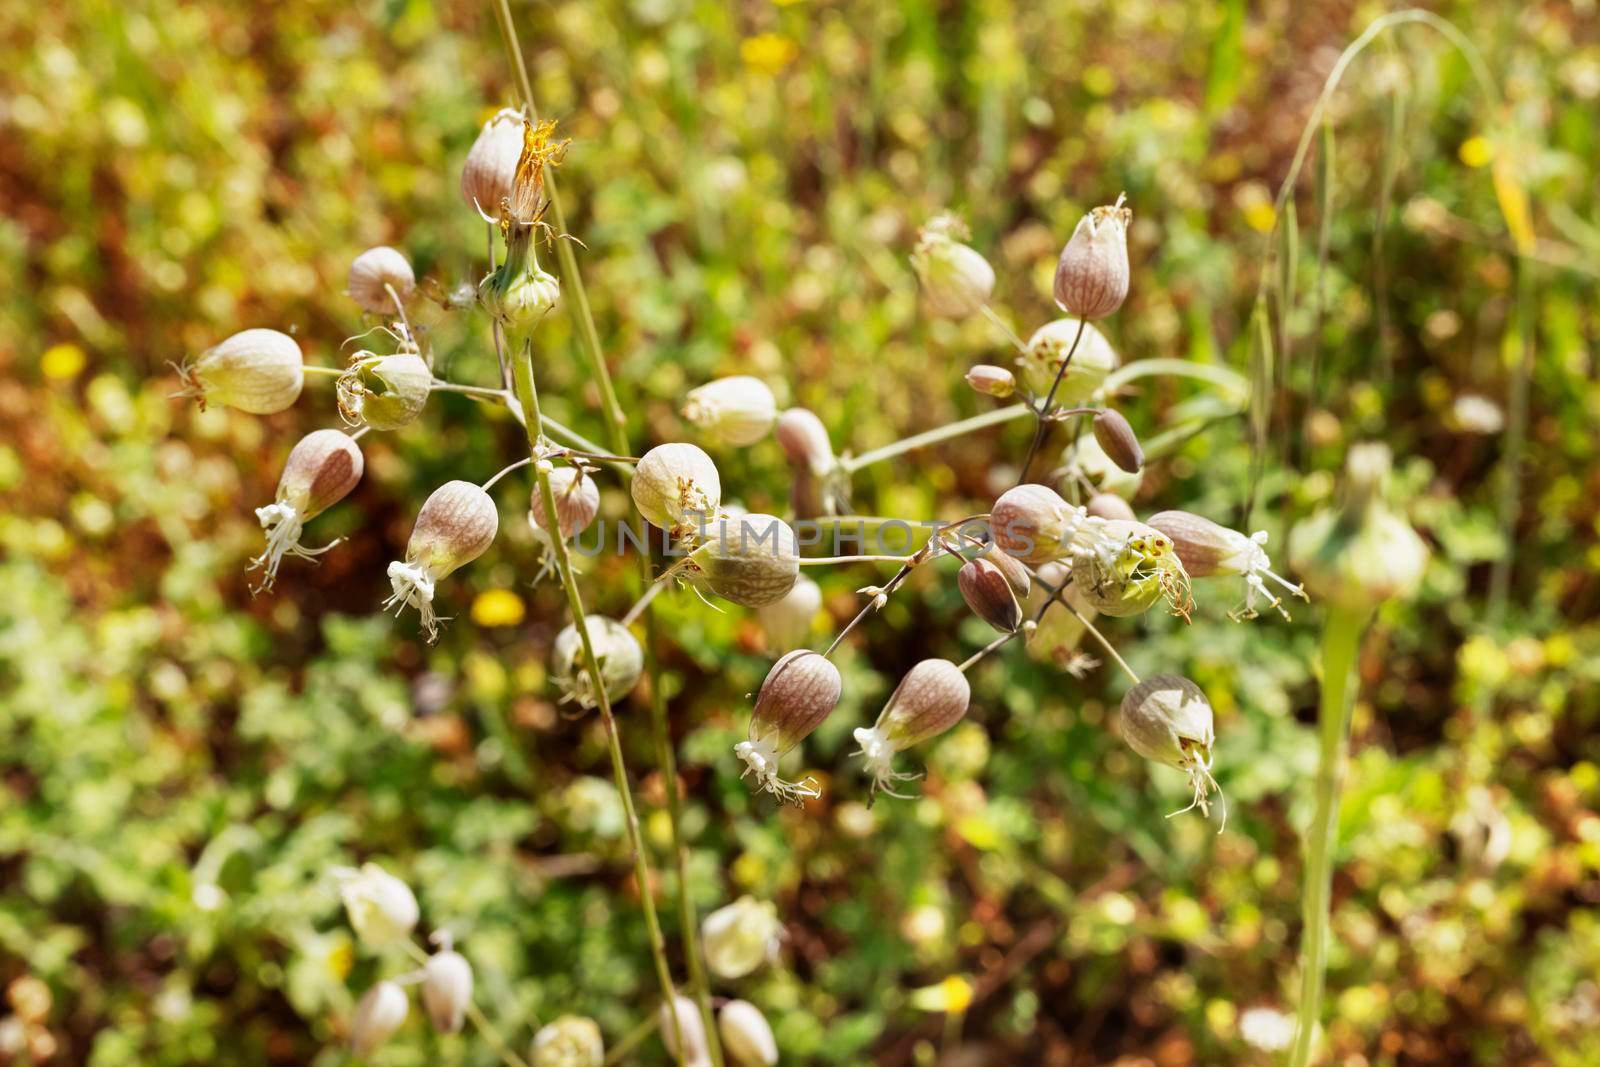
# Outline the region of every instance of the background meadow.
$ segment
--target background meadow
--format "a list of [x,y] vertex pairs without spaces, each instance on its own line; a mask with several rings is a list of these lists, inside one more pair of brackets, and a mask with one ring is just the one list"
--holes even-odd
[[[1437,4],[1481,53],[1503,103],[1486,103],[1462,55],[1428,27],[1402,27],[1363,52],[1332,99],[1332,178],[1320,133],[1284,217],[1273,202],[1334,60],[1385,5],[1260,3],[587,1],[513,4],[539,103],[574,141],[560,177],[581,266],[635,445],[695,437],[677,413],[687,389],[727,373],[755,374],[829,424],[835,447],[859,453],[991,406],[961,381],[971,364],[1009,362],[1007,341],[985,322],[928,319],[907,259],[920,223],[947,207],[963,215],[999,275],[994,304],[1023,334],[1050,318],[1054,258],[1084,210],[1128,193],[1132,294],[1105,329],[1125,361],[1165,356],[1265,373],[1248,324],[1264,268],[1288,260],[1297,297],[1271,364],[1269,402],[1227,413],[1146,472],[1137,510],[1183,507],[1241,524],[1259,466],[1253,518],[1280,552],[1287,521],[1329,501],[1348,444],[1377,438],[1396,453],[1396,501],[1435,549],[1422,593],[1382,611],[1365,643],[1335,881],[1326,1045],[1339,1065],[1600,1063],[1600,665],[1596,347],[1599,343],[1600,21],[1591,2]],[[290,561],[273,593],[252,597],[246,571],[287,450],[305,431],[339,423],[330,381],[311,379],[294,409],[265,419],[179,401],[169,365],[248,325],[294,329],[311,363],[341,363],[341,342],[373,325],[342,292],[349,260],[373,243],[399,246],[442,292],[482,276],[486,234],[455,188],[466,148],[515,85],[490,7],[456,2],[78,2],[0,10],[0,986],[0,1063],[337,1065],[353,1001],[386,964],[355,946],[326,872],[374,858],[416,888],[427,927],[448,926],[476,968],[483,1011],[523,1050],[537,1020],[587,1013],[614,1041],[655,1008],[638,898],[655,893],[678,959],[670,835],[643,695],[617,707],[657,884],[634,880],[599,722],[559,704],[546,676],[550,642],[568,619],[559,585],[537,585],[523,479],[500,483],[501,538],[440,590],[452,622],[436,646],[376,609],[424,495],[449,478],[483,481],[526,449],[505,411],[441,393],[406,431],[364,437],[367,477],[316,529],[350,539],[314,567]],[[1114,620],[1106,632],[1137,670],[1193,677],[1215,705],[1228,830],[1184,816],[1182,778],[1136,759],[1113,728],[1124,682],[1105,666],[1080,680],[1013,647],[976,668],[970,719],[929,748],[917,799],[867,806],[848,738],[919,658],[963,659],[988,640],[943,565],[918,574],[842,656],[846,700],[805,749],[828,791],[801,812],[750,795],[729,752],[774,656],[752,612],[673,592],[654,607],[700,913],[747,894],[776,903],[789,933],[780,964],[714,991],[760,1005],[791,1064],[1268,1064],[1241,1020],[1254,1007],[1293,1012],[1301,850],[1315,760],[1317,604],[1245,625],[1225,618],[1230,593],[1206,596],[1195,619]],[[853,511],[918,519],[971,515],[1012,482],[1031,429],[1020,421],[872,466],[854,477]],[[597,397],[565,313],[541,325],[535,357],[547,411],[598,439]],[[422,303],[443,376],[489,385],[498,373],[484,322]],[[716,455],[728,500],[785,514],[789,469],[773,441]],[[378,1059],[389,1066],[496,1062],[479,1038],[436,1038],[417,1014]],[[1144,378],[1122,407],[1149,437],[1194,411],[1192,384]],[[863,564],[823,571],[825,642],[889,569]],[[639,592],[632,559],[585,564],[591,609],[620,616]],[[1505,499],[1520,501],[1497,597]],[[602,516],[622,518],[627,497],[605,477]],[[951,976],[971,983],[964,1014],[941,992]],[[627,1062],[668,1062],[653,1038]]]

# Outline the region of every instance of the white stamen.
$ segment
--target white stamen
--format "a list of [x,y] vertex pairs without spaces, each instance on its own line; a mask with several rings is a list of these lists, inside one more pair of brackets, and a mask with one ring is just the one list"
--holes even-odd
[[286,555],[312,560],[337,545],[343,539],[338,539],[319,549],[308,549],[298,543],[304,525],[298,511],[292,505],[278,502],[255,509],[257,517],[267,535],[267,548],[251,561],[249,570],[260,569],[264,571],[261,583],[252,589],[253,593],[272,589],[282,560]]
[[779,777],[777,772],[780,755],[776,749],[775,736],[770,734],[759,739],[740,742],[734,746],[734,752],[747,766],[741,778],[754,774],[758,791],[770,792],[782,802],[802,806],[805,799],[821,797],[820,791],[809,777],[797,783],[787,781]]
[[383,609],[395,608],[397,617],[406,606],[415,607],[419,612],[421,623],[430,643],[437,639],[440,622],[446,621],[435,614],[432,605],[435,585],[434,580],[425,568],[399,561],[392,561],[387,570],[393,592],[383,603]]

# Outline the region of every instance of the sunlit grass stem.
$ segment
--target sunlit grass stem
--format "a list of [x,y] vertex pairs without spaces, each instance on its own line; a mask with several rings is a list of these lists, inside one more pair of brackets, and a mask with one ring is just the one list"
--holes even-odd
[[1320,757],[1316,785],[1316,808],[1306,836],[1303,899],[1302,968],[1296,1036],[1289,1067],[1309,1067],[1324,994],[1333,861],[1349,740],[1353,679],[1360,641],[1366,625],[1367,612],[1332,606],[1323,628],[1321,694],[1319,713]]

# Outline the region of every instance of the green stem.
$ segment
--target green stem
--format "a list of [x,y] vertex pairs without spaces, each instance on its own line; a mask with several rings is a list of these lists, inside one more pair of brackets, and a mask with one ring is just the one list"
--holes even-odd
[[1103,391],[1109,394],[1131,381],[1148,376],[1185,376],[1209,382],[1243,397],[1249,394],[1249,384],[1243,375],[1227,367],[1168,358],[1152,358],[1131,362],[1110,373],[1102,385]]
[[[606,733],[615,784],[622,801],[629,844],[633,856],[635,875],[651,953],[663,996],[669,1005],[676,997],[664,943],[654,904],[649,865],[643,845],[632,790],[602,670],[586,624],[586,611],[572,570],[565,539],[557,528],[549,539],[557,569],[580,640],[584,663]],[[530,344],[527,337],[511,334],[513,380],[526,430],[531,455],[538,456],[542,434],[537,392],[533,375]],[[545,464],[533,463],[538,490],[547,516],[559,514]]]
[[1028,415],[1033,410],[1026,402],[992,411],[906,438],[855,457],[840,459],[840,466],[846,473],[853,473],[871,465],[907,452]]
[[1321,749],[1316,788],[1316,809],[1306,838],[1306,862],[1303,893],[1302,976],[1296,1040],[1290,1061],[1291,1067],[1309,1067],[1324,992],[1331,889],[1332,861],[1337,838],[1339,812],[1348,746],[1352,695],[1351,682],[1367,617],[1366,611],[1332,607],[1323,629],[1320,721]]

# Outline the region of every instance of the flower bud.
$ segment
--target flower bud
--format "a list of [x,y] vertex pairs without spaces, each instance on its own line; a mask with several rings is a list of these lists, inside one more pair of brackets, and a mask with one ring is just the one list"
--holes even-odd
[[[1101,492],[1092,495],[1085,507],[1089,515],[1100,518],[1132,521],[1136,519],[1136,515],[1130,504],[1121,497],[1110,493]],[[1182,558],[1182,553],[1180,548],[1180,558]]]
[[364,424],[378,430],[393,430],[401,428],[415,420],[425,407],[432,388],[433,376],[428,364],[416,353],[385,355],[361,353],[337,382],[338,404],[342,417],[353,425]]
[[983,553],[982,558],[997,567],[1019,600],[1028,596],[1032,584],[1028,568],[1022,562],[1003,551],[991,550]]
[[333,873],[340,886],[340,894],[350,922],[361,942],[368,948],[381,948],[407,939],[421,916],[416,898],[405,882],[387,873],[379,864],[368,862],[358,870],[347,868],[336,868]]
[[403,989],[393,981],[384,980],[369,989],[359,1002],[351,1025],[350,1042],[352,1054],[358,1058],[369,1055],[383,1045],[403,1025],[409,1010],[409,1002]]
[[895,772],[892,768],[892,760],[895,753],[914,746],[951,728],[966,715],[970,699],[970,687],[965,675],[955,664],[943,659],[927,659],[918,663],[901,680],[872,728],[857,728],[853,734],[873,781],[873,793],[880,789],[893,796],[901,796],[892,789],[894,783],[916,777]]
[[1065,405],[1080,404],[1091,398],[1100,388],[1108,374],[1118,366],[1118,356],[1102,333],[1092,323],[1084,322],[1074,351],[1073,344],[1080,328],[1078,319],[1058,319],[1038,328],[1030,338],[1023,353],[1017,361],[1022,370],[1024,381],[1030,390],[1041,397],[1047,394],[1069,352],[1073,354],[1056,392],[1056,402]]
[[691,554],[693,581],[719,596],[747,607],[759,607],[778,602],[792,589],[799,577],[799,555],[796,534],[786,522],[771,515],[749,514],[732,518],[724,517],[714,524],[708,539]]
[[1120,469],[1131,474],[1139,474],[1144,462],[1142,448],[1130,424],[1118,411],[1107,408],[1097,412],[1092,421],[1093,436],[1107,456]]
[[771,903],[744,896],[734,903],[711,912],[702,923],[702,938],[707,965],[711,972],[719,977],[730,980],[745,976],[777,957],[783,928]]
[[[643,653],[640,644],[630,631],[618,621],[598,614],[589,614],[585,619],[589,639],[599,667],[608,701],[614,702],[628,695],[637,683],[643,668]],[[552,652],[552,678],[563,694],[562,700],[575,700],[582,708],[591,709],[599,705],[583,652],[582,639],[575,624],[570,624],[557,635]]]
[[681,1061],[684,1067],[708,1067],[710,1062],[705,1031],[699,1007],[689,998],[680,994],[673,997],[671,1003],[663,1002],[660,1007],[660,1031],[663,1042],[671,1056]]
[[1010,397],[1016,391],[1016,382],[1013,373],[1001,367],[990,365],[976,365],[969,370],[965,377],[968,385],[978,393],[998,398]]
[[688,394],[682,415],[701,429],[714,441],[727,446],[742,447],[754,444],[772,430],[777,419],[776,403],[771,391],[764,382],[752,376],[738,375],[715,380],[693,390]]
[[1232,614],[1239,619],[1256,617],[1256,597],[1263,597],[1285,617],[1289,617],[1279,597],[1267,587],[1265,579],[1270,578],[1292,594],[1306,599],[1305,590],[1274,573],[1265,546],[1268,534],[1264,530],[1248,536],[1193,513],[1171,510],[1158,513],[1149,519],[1148,524],[1172,539],[1175,551],[1191,578],[1242,576],[1245,580],[1245,603]]
[[412,266],[403,254],[390,246],[378,246],[361,253],[351,264],[347,278],[347,294],[365,311],[376,314],[385,314],[401,310],[404,301],[415,289],[415,277]]
[[636,508],[649,522],[675,535],[694,531],[711,520],[721,501],[720,478],[715,464],[703,450],[691,444],[676,443],[658,446],[647,452],[637,465],[630,489]]
[[498,530],[498,512],[491,497],[477,484],[457,480],[446,483],[430,495],[419,512],[408,545],[405,562],[393,561],[387,569],[393,592],[382,606],[399,610],[408,605],[417,608],[430,642],[438,636],[438,619],[432,607],[435,583],[483,554],[493,542]]
[[461,174],[460,189],[464,202],[487,221],[493,222],[498,219],[501,202],[509,197],[523,145],[523,118],[519,111],[502,109],[484,125],[468,154]]
[[831,471],[835,463],[835,458],[826,427],[816,415],[807,409],[798,407],[786,410],[778,419],[776,426],[776,437],[793,467],[817,475],[823,475]]
[[1107,453],[1097,437],[1091,434],[1082,437],[1062,452],[1063,466],[1075,470],[1098,491],[1128,498],[1135,494],[1142,483],[1142,471],[1131,473],[1123,469]]
[[530,1054],[530,1067],[602,1067],[605,1055],[603,1038],[598,1025],[587,1017],[567,1015],[558,1018],[540,1029],[535,1035]]
[[[547,471],[547,478],[556,505],[557,521],[562,539],[569,539],[586,529],[595,519],[599,511],[600,495],[596,483],[583,471],[575,467],[558,467]],[[532,490],[528,521],[537,539],[548,540],[548,522],[541,493],[536,484]]]
[[1290,553],[1295,569],[1305,577],[1305,587],[1330,604],[1351,611],[1368,612],[1387,600],[1412,595],[1420,584],[1428,563],[1429,547],[1402,516],[1391,510],[1386,499],[1392,457],[1386,445],[1370,443],[1353,446],[1348,453],[1340,507],[1325,509],[1297,525],[1290,535]]
[[746,741],[736,744],[734,753],[747,765],[746,775],[754,774],[758,790],[770,791],[781,800],[798,804],[805,798],[821,795],[809,782],[791,783],[778,778],[779,759],[818,727],[839,702],[843,683],[837,668],[817,652],[801,649],[784,654],[771,668],[758,693]]
[[267,536],[267,548],[252,561],[252,569],[264,569],[262,588],[271,589],[282,559],[288,554],[312,560],[333,545],[318,549],[305,549],[299,542],[303,524],[346,496],[360,480],[364,469],[363,455],[351,436],[339,430],[325,429],[312,432],[300,440],[291,451],[280,479],[274,503],[255,510]]
[[1121,704],[1120,719],[1122,734],[1132,748],[1143,757],[1181,770],[1188,774],[1194,793],[1190,808],[1199,807],[1203,815],[1209,815],[1209,795],[1212,790],[1221,791],[1211,773],[1214,738],[1213,711],[1202,690],[1188,679],[1170,675],[1159,675],[1144,680],[1128,691]]
[[1192,605],[1188,577],[1169,537],[1139,521],[1115,520],[1089,520],[1075,538],[1070,553],[1074,586],[1082,590],[1083,600],[1099,612],[1116,618],[1141,614],[1163,599],[1174,613],[1187,618]]
[[[1003,633],[1014,633],[1022,624],[1022,612],[1016,593],[999,566],[988,558],[978,557],[967,562],[959,570],[957,576],[958,587],[969,608],[982,619]],[[1005,553],[994,553],[999,557]]]
[[1119,197],[1116,205],[1096,207],[1081,219],[1060,255],[1054,281],[1054,293],[1057,304],[1071,316],[1093,320],[1103,318],[1118,310],[1127,296],[1130,272],[1126,242],[1126,230],[1131,218],[1131,210],[1123,206],[1124,197]]
[[965,226],[951,216],[940,216],[932,220],[920,231],[918,243],[911,257],[912,265],[920,281],[925,305],[933,315],[948,318],[964,318],[974,313],[987,303],[995,282],[994,271],[982,255],[959,241],[968,235]]
[[996,545],[1005,552],[1024,562],[1037,564],[1060,556],[1082,519],[1082,509],[1070,505],[1049,487],[1034,483],[1026,483],[1005,491],[990,509],[989,526]]
[[203,409],[206,403],[214,402],[252,414],[274,414],[292,406],[302,390],[304,378],[303,357],[300,347],[291,336],[276,330],[257,328],[236,333],[177,368],[183,387],[178,396],[197,396]]
[[461,1030],[467,1008],[471,1005],[474,979],[471,966],[461,954],[447,948],[430,956],[423,969],[422,999],[426,1011],[434,1027],[442,1033],[456,1033]]
[[768,640],[769,647],[786,648],[802,644],[810,635],[816,618],[822,607],[822,593],[817,583],[802,575],[783,598],[758,609],[757,615]]
[[772,1029],[762,1013],[752,1004],[743,1000],[731,1000],[722,1007],[718,1017],[718,1027],[726,1051],[734,1067],[774,1067],[778,1062],[778,1049]]

